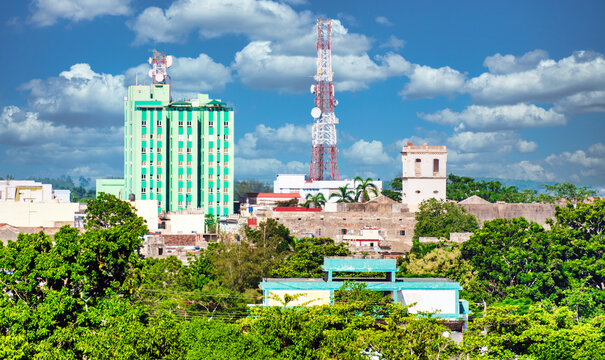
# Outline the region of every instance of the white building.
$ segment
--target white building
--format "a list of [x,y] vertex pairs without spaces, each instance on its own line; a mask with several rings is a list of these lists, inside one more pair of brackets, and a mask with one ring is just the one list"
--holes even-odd
[[430,146],[426,144],[418,146],[413,145],[413,143],[409,142],[402,148],[402,157],[403,171],[402,184],[402,203],[406,204],[411,211],[416,211],[419,204],[423,201],[431,198],[435,198],[439,200],[445,200],[446,196],[446,184],[447,174],[446,170],[447,156],[446,146]]
[[0,201],[19,202],[42,202],[56,200],[69,203],[70,190],[57,190],[53,191],[51,184],[45,184],[31,180],[0,180]]
[[[303,202],[307,195],[310,194],[315,195],[322,192],[327,202],[336,202],[337,198],[329,199],[332,194],[340,194],[339,187],[348,186],[349,189],[355,191],[355,186],[357,185],[354,180],[325,180],[306,182],[304,174],[278,174],[277,178],[274,182],[274,193],[299,193]],[[377,192],[379,196],[383,189],[382,181],[373,181],[373,183],[377,188]],[[369,194],[371,198],[376,197],[372,194]]]

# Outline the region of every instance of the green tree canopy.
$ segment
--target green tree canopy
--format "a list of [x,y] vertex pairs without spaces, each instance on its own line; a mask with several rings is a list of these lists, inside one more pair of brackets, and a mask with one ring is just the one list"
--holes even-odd
[[355,189],[356,187],[356,195],[355,200],[359,202],[365,202],[370,200],[370,194],[373,194],[374,196],[378,196],[378,189],[373,182],[372,178],[368,178],[364,179],[357,175],[354,179],[354,184],[356,184]]
[[338,198],[337,203],[347,203],[354,202],[354,200],[355,192],[352,190],[348,188],[348,184],[342,187],[339,187],[339,191],[338,193],[334,193],[330,195],[329,199],[336,198],[337,200]]
[[135,210],[128,202],[120,200],[112,194],[100,193],[98,197],[87,202],[87,206],[85,222],[85,229],[105,229],[118,226],[123,225],[141,218],[136,215]]

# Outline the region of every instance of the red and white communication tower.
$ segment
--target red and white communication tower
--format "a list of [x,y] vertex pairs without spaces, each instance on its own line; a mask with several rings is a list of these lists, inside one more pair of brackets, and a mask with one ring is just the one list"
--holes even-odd
[[325,20],[317,19],[317,39],[316,43],[317,57],[317,72],[314,78],[317,82],[311,86],[311,93],[315,94],[315,106],[311,112],[314,122],[312,129],[312,155],[309,173],[308,181],[323,180],[328,177],[332,180],[339,180],[337,157],[337,135],[335,125],[339,123],[333,111],[338,102],[334,98],[333,74],[331,60],[331,36],[332,24],[330,19]]
[[153,68],[149,70],[148,74],[153,80],[153,84],[166,84],[170,82],[170,78],[167,72],[167,68],[171,66],[173,61],[172,56],[166,56],[165,53],[153,50],[153,56],[149,58],[148,62]]

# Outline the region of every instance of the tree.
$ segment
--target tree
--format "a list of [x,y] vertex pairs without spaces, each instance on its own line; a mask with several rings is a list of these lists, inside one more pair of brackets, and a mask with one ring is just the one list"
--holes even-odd
[[335,202],[340,203],[347,203],[354,202],[355,191],[349,189],[347,183],[344,187],[339,187],[339,193],[334,193],[330,195],[329,199],[335,198],[339,199]]
[[345,243],[335,245],[333,240],[329,238],[304,238],[297,241],[295,244],[293,253],[287,256],[272,269],[271,274],[272,277],[283,278],[317,278],[322,277],[324,273],[322,267],[324,257],[329,256],[347,256],[351,254]]
[[214,215],[210,214],[205,214],[204,219],[204,223],[206,232],[212,233],[216,233],[218,220],[217,219]]
[[448,174],[446,193],[447,199],[460,201],[474,195],[478,196],[490,202],[503,201],[511,203],[528,203],[539,199],[536,196],[537,192],[533,190],[524,190],[520,192],[516,186],[505,187],[498,181],[475,181],[475,179],[468,177],[460,177],[453,174]]
[[311,194],[307,194],[305,200],[306,198],[306,202],[304,204],[305,207],[316,208],[321,208],[325,205],[326,201],[325,197],[324,197],[323,193],[319,192],[315,195]]
[[549,234],[537,223],[529,222],[523,218],[509,219],[497,219],[485,222],[483,228],[476,230],[469,240],[462,244],[461,251],[462,259],[468,260],[476,271],[480,280],[486,280],[489,284],[489,291],[495,300],[503,299],[508,296],[525,297],[535,300],[540,300],[555,295],[560,291],[558,285],[563,281],[559,262],[553,261],[550,246]]
[[242,203],[247,193],[264,192],[272,192],[273,188],[271,184],[266,182],[250,179],[245,179],[241,180],[236,180],[234,184],[234,199],[238,200]]
[[414,233],[413,240],[417,241],[421,237],[426,237],[449,238],[451,232],[471,232],[478,228],[478,223],[477,219],[474,215],[470,214],[461,206],[454,203],[443,201],[432,198],[421,202],[419,209],[415,214],[415,218],[417,223],[414,229]]
[[589,197],[597,195],[597,191],[589,188],[588,186],[576,187],[575,185],[568,183],[558,184],[560,183],[556,183],[552,185],[541,185],[553,196],[557,198],[563,198],[567,199],[573,203],[584,200]]
[[111,194],[102,193],[95,199],[87,201],[87,207],[85,221],[85,229],[106,229],[126,224],[137,219],[142,219],[137,216],[133,207],[127,202],[121,200]]
[[355,200],[362,203],[370,200],[370,194],[373,194],[374,196],[378,196],[378,189],[373,182],[372,178],[366,178],[365,180],[359,176],[354,177],[354,182],[356,190],[357,191]]
[[397,202],[401,202],[402,200],[402,178],[400,177],[395,177],[390,184],[390,189],[385,189],[382,191],[382,195],[386,196],[393,200]]

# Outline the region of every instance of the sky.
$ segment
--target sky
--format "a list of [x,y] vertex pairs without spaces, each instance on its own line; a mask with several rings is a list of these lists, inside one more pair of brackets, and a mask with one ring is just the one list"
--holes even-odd
[[121,177],[123,173],[123,103],[128,85],[149,82],[147,60],[154,48],[176,58],[170,70],[174,100],[196,97],[196,93],[206,93],[235,107],[235,177],[273,180],[278,173],[308,173],[311,150],[311,130],[314,95],[308,92],[316,71],[315,26],[317,17],[333,19],[332,47],[335,88],[340,178],[365,177],[387,180],[402,175],[400,149],[406,143],[448,146],[447,171],[456,175],[589,185],[605,193],[605,29],[603,1],[441,1],[293,0],[271,1],[245,0],[3,0],[0,4],[0,62],[3,68],[0,84],[0,176],[27,177]]

